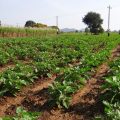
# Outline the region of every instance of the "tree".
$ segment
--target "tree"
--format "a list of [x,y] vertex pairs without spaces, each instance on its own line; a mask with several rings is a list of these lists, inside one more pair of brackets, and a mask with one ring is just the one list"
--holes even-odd
[[86,36],[89,32],[89,28],[87,27],[86,26],[85,30]]
[[25,23],[25,27],[34,27],[34,26],[36,23],[34,21],[30,20]]
[[120,30],[118,31],[119,33],[120,36]]
[[88,27],[89,28],[91,33],[98,34],[103,32],[104,31],[101,25],[103,22],[103,18],[102,20],[100,15],[101,14],[99,14],[95,12],[89,12],[84,16],[83,21]]

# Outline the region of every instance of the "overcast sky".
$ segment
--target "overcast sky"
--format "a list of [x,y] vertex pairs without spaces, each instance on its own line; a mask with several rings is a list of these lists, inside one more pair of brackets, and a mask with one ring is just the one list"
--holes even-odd
[[79,29],[87,27],[82,22],[82,19],[87,12],[91,11],[100,13],[102,18],[104,19],[103,27],[106,29],[107,29],[108,10],[107,6],[111,5],[112,6],[111,13],[111,22],[110,26],[111,30],[119,30],[120,28],[120,0],[0,0],[0,19],[4,25],[12,25],[16,26],[16,25],[20,26],[24,26],[25,22],[28,20],[32,20],[36,22],[40,22],[49,25],[56,25],[56,16],[59,16],[59,27],[62,28],[75,28]]

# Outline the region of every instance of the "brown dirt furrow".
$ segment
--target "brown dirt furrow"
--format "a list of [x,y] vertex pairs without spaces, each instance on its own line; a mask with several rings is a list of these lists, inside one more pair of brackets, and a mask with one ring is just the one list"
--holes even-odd
[[[53,109],[49,112],[50,111],[45,111],[42,115],[38,120],[82,120],[83,117],[81,116],[79,116],[73,113],[67,112],[57,109]],[[86,118],[86,120],[87,120],[87,119]]]
[[6,115],[12,114],[12,108],[16,107],[15,108],[17,107],[15,106],[20,106],[27,96],[33,96],[31,95],[36,93],[36,92],[48,87],[50,83],[51,84],[52,83],[56,76],[55,74],[54,76],[53,76],[50,78],[45,78],[47,79],[43,78],[38,80],[34,83],[33,84],[26,87],[22,87],[24,88],[17,94],[15,95],[17,96],[11,97],[13,96],[8,96],[0,97],[0,117],[2,117]]
[[109,59],[111,61],[118,58],[119,56],[120,58],[120,44],[116,47],[118,48],[113,49],[112,52],[112,53]]
[[75,93],[72,97],[71,103],[70,105],[70,109],[67,111],[65,111],[61,109],[44,109],[42,116],[38,119],[41,120],[91,120],[94,116],[95,115],[101,113],[103,111],[101,102],[100,104],[99,101],[99,97],[98,97],[100,93],[100,86],[103,82],[104,81],[100,80],[99,79],[106,74],[109,69],[109,68],[106,63],[102,65],[98,68],[98,69],[95,76],[89,80],[88,81],[84,87]]
[[[15,110],[17,106],[22,106],[26,109],[32,111],[41,111],[42,113],[38,120],[91,120],[95,117],[94,116],[102,113],[104,108],[103,107],[102,103],[100,102],[99,97],[101,93],[101,89],[100,88],[103,83],[104,85],[104,81],[100,79],[107,74],[109,70],[108,63],[106,62],[99,66],[96,72],[90,80],[88,80],[84,87],[76,92],[72,97],[70,108],[67,110],[60,109],[54,106],[53,108],[52,103],[50,103],[49,98],[48,87],[51,82],[57,77],[55,76],[54,76],[50,79],[41,79],[35,82],[34,84],[27,87],[24,87],[20,93],[18,93],[16,97],[6,97],[0,98],[0,108],[0,116],[8,115],[10,114],[11,115],[15,113]],[[120,45],[118,45],[118,47],[112,51],[112,54],[108,60],[109,61],[111,61],[115,59],[120,56]],[[77,65],[76,62],[75,65]],[[70,67],[72,66],[71,64]]]
[[4,72],[5,71],[10,68],[15,67],[15,65],[13,64],[9,64],[7,65],[6,65],[2,67],[0,67],[0,73]]
[[[46,109],[44,110],[42,116],[37,120],[93,120],[93,118],[97,115],[102,114],[104,110],[103,104],[101,102],[99,96],[100,98],[101,93],[101,89],[100,89],[102,84],[104,84],[104,82],[101,78],[106,75],[109,71],[109,67],[107,62],[99,66],[97,70],[96,71],[95,75],[89,80],[88,81],[84,87],[76,92],[72,97],[72,98],[69,110],[66,111],[66,110],[55,108],[50,109]],[[108,58],[108,62],[118,58],[120,55],[120,45],[118,45],[116,49],[113,50],[109,59]]]
[[96,80],[98,79],[93,78],[94,79],[90,79],[88,83],[84,86],[84,88],[80,90],[75,94],[72,97],[71,104],[69,110],[67,111],[60,109],[56,108],[50,109],[44,109],[42,116],[38,119],[40,120],[92,120],[92,119],[96,113],[97,114],[98,114],[102,112],[103,111],[102,106],[102,105],[103,104],[99,103],[98,96],[100,93],[100,85],[102,82]]
[[[14,68],[16,64],[14,63],[9,63],[3,66],[0,66],[0,73],[4,72],[5,71],[10,68]],[[32,62],[31,60],[25,60],[27,61],[23,60],[19,60],[17,61],[21,62],[25,64],[28,64]]]

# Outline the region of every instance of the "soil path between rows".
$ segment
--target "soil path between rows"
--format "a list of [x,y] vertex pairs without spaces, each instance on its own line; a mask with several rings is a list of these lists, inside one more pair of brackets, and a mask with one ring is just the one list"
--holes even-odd
[[[57,107],[51,107],[51,104],[47,101],[49,100],[48,87],[54,80],[56,77],[56,75],[54,75],[50,78],[42,78],[38,80],[35,81],[34,84],[28,86],[23,88],[15,97],[9,96],[5,96],[0,98],[0,117],[2,117],[8,115],[14,115],[17,106],[22,106],[26,109],[32,111],[40,111],[43,113],[42,114],[39,119],[40,120],[91,120],[95,115],[103,112],[103,107],[99,100],[99,96],[101,93],[100,87],[104,82],[101,78],[108,73],[109,69],[108,64],[107,62],[99,66],[96,73],[86,84],[83,88],[75,93],[72,97],[70,108],[70,109],[66,111],[62,109],[58,109]],[[111,61],[115,59],[120,56],[120,45],[118,45],[118,47],[112,51],[112,53],[108,61]]]
[[48,85],[52,83],[56,77],[56,75],[55,75],[50,78],[42,78],[35,81],[36,82],[26,87],[22,87],[24,88],[17,94],[15,95],[17,96],[5,96],[0,98],[0,117],[2,117],[6,115],[7,113],[7,115],[11,114],[12,111],[10,111],[10,114],[8,108],[11,108],[13,106],[20,106],[21,104],[27,96],[29,96],[34,93],[35,93],[39,90],[41,90],[48,87]]
[[[3,66],[0,66],[0,73],[4,72],[5,71],[10,68],[14,68],[16,64],[11,62],[12,63],[8,63]],[[29,64],[33,61],[29,60],[17,60],[18,62],[22,62],[24,64]]]
[[90,120],[96,115],[102,112],[103,112],[102,104],[100,103],[99,102],[100,88],[101,84],[103,84],[104,80],[103,82],[100,78],[102,77],[108,72],[109,68],[106,63],[99,67],[97,72],[94,77],[89,80],[88,81],[84,87],[76,92],[72,97],[70,108],[70,109],[66,111],[62,109],[55,108],[49,109],[44,110],[43,114],[42,115],[39,119],[40,120]]
[[[8,96],[0,97],[0,117],[2,117],[8,115],[14,115],[17,107],[20,106],[22,106],[29,110],[34,111],[34,110],[36,111],[38,107],[36,108],[37,107],[33,104],[36,104],[37,101],[37,105],[39,102],[41,106],[45,103],[46,100],[47,102],[48,97],[47,98],[44,96],[48,96],[48,91],[47,93],[46,91],[46,87],[47,89],[49,85],[53,82],[57,75],[54,75],[50,78],[41,78],[35,81],[34,82],[33,84],[23,87],[21,91],[20,92],[15,95],[17,96]],[[15,64],[11,64],[13,63],[9,64],[8,64],[2,67],[0,67],[0,73],[4,72],[5,71],[10,68],[14,68],[15,66]],[[20,61],[24,64],[29,64],[31,63],[31,59],[30,61]],[[76,63],[74,63],[74,65],[78,64],[78,62]],[[40,108],[41,109],[37,111],[39,111],[42,109]],[[39,97],[38,95],[39,93]],[[33,103],[30,103],[31,102]]]
[[[54,108],[48,110],[46,109],[43,113],[39,120],[92,120],[95,116],[100,114],[103,113],[104,109],[103,105],[100,100],[99,98],[101,93],[101,89],[100,89],[102,84],[104,84],[105,80],[104,82],[101,78],[106,75],[109,71],[109,67],[107,62],[99,66],[97,70],[95,75],[90,79],[88,81],[84,87],[76,92],[72,97],[70,108],[70,109],[66,111],[62,109]],[[120,58],[120,45],[118,45],[116,49],[112,50],[111,55],[108,60],[108,62],[117,59],[119,56]]]

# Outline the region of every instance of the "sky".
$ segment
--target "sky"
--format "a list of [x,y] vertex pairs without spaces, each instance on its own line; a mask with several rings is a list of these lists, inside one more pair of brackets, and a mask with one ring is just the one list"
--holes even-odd
[[2,25],[17,26],[24,26],[25,22],[28,20],[32,20],[39,23],[43,23],[49,25],[49,26],[54,25],[56,25],[56,16],[58,16],[58,22],[59,28],[72,28],[81,29],[86,27],[86,25],[82,22],[82,18],[90,11],[99,13],[100,15],[101,13],[101,18],[104,20],[102,25],[104,29],[107,29],[108,15],[108,7],[110,4],[112,8],[111,10],[110,29],[113,30],[119,30],[120,28],[120,13],[119,15],[120,9],[120,0],[0,0],[0,19],[2,23]]

